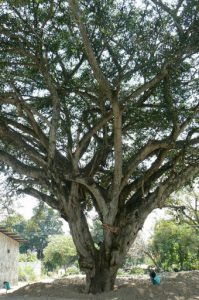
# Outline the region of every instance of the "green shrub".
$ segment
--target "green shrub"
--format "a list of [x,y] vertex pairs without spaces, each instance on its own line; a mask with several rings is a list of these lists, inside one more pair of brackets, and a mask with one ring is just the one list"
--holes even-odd
[[20,265],[19,268],[18,273],[19,277],[19,281],[34,281],[36,280],[36,276],[32,267],[27,265],[27,267],[26,265],[23,269]]
[[80,269],[78,267],[74,266],[71,266],[67,268],[65,275],[73,275],[80,274]]
[[198,254],[198,249],[199,237],[197,233],[193,227],[183,223],[176,224],[174,220],[162,220],[156,224],[154,234],[148,246],[148,250],[147,250],[154,259],[157,265],[166,271],[172,271],[173,265],[179,270],[192,270],[197,268]]
[[128,274],[124,269],[120,268],[117,273],[118,276],[124,276]]
[[38,260],[36,254],[34,253],[23,253],[25,254],[20,254],[19,259],[20,262],[34,262]]
[[24,269],[19,266],[18,275],[19,282],[20,281],[26,281],[26,275]]
[[130,274],[134,274],[141,275],[145,274],[145,272],[142,268],[136,267],[134,268],[132,268],[131,272],[130,270]]
[[64,266],[69,266],[75,261],[77,253],[76,252],[75,246],[71,237],[72,236],[57,235],[53,235],[55,236],[51,236],[49,242],[47,246],[44,250],[44,260],[43,258],[44,267],[49,271],[54,271]]

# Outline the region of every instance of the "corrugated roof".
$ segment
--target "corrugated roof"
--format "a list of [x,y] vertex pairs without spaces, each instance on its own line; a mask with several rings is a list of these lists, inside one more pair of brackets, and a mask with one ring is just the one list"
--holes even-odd
[[15,240],[20,243],[23,243],[28,242],[23,238],[19,236],[19,235],[12,232],[8,230],[4,227],[0,226],[0,232]]

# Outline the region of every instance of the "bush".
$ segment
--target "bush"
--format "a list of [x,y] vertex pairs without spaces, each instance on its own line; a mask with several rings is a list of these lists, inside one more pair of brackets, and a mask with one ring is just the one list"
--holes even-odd
[[20,281],[26,281],[26,275],[24,269],[19,266],[18,275],[19,282]]
[[120,268],[117,273],[118,276],[123,276],[128,275],[128,271],[127,273],[124,269]]
[[145,274],[145,273],[144,269],[137,267],[133,268],[132,267],[132,271],[131,269],[130,274],[134,274],[141,275]]
[[34,253],[23,253],[25,254],[20,254],[19,259],[20,262],[34,262],[38,260],[37,257],[38,256]]
[[36,280],[36,276],[32,267],[30,266],[26,266],[23,268],[19,266],[19,270],[18,273],[19,277],[19,281],[34,281]]
[[64,266],[70,266],[76,259],[76,255],[77,255],[76,251],[75,246],[71,237],[70,236],[56,235],[50,238],[48,245],[44,250],[44,261],[43,259],[44,266],[47,270],[48,271],[54,271]]
[[79,268],[75,266],[71,266],[67,268],[65,275],[76,275],[81,273]]

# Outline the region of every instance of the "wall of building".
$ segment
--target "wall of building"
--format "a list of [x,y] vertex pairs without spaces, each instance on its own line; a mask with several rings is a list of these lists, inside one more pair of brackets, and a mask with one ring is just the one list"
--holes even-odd
[[19,243],[13,239],[4,234],[0,232],[0,287],[2,287],[4,281],[9,281],[11,286],[11,287],[18,284],[18,270],[19,250]]

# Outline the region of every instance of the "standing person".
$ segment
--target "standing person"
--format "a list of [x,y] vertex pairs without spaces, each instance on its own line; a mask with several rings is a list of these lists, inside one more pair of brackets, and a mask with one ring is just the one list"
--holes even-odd
[[154,270],[150,271],[150,275],[149,273],[151,281],[153,284],[154,285],[159,285],[161,280],[160,278],[161,277],[157,275]]

